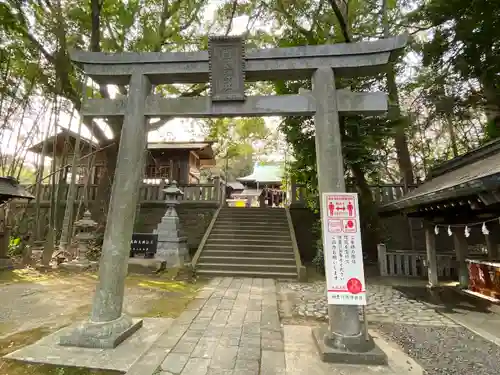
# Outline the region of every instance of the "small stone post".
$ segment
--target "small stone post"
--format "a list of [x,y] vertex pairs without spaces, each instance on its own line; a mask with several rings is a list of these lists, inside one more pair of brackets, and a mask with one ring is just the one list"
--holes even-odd
[[99,224],[96,221],[92,220],[90,211],[87,210],[84,214],[82,218],[74,223],[75,232],[75,236],[74,238],[77,245],[77,257],[72,261],[60,264],[60,267],[73,270],[87,270],[96,266],[98,262],[91,262],[87,257],[87,253],[92,242],[92,241],[96,239],[95,230]]
[[166,197],[167,210],[161,221],[158,225],[156,231],[158,235],[158,240],[157,251],[154,258],[166,262],[166,267],[168,268],[184,266],[184,262],[189,262],[189,254],[186,237],[181,236],[181,227],[179,218],[175,208],[179,203],[178,198],[184,194],[178,187],[176,181],[172,181],[172,183],[164,190]]
[[13,263],[8,255],[8,251],[10,240],[10,229],[5,222],[0,221],[0,270],[5,269],[9,269],[13,268]]
[[386,276],[388,275],[387,264],[387,249],[385,244],[381,243],[377,245],[378,260],[379,270],[380,276]]
[[490,222],[487,226],[489,233],[484,235],[488,254],[488,259],[494,261],[498,261],[498,243],[500,226],[498,223]]

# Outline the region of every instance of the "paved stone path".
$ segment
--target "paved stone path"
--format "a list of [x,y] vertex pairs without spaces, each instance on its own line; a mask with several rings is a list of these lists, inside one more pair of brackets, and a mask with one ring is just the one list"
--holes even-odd
[[164,335],[156,342],[146,356],[132,367],[127,374],[146,374],[161,362],[156,374],[167,375],[177,374],[186,375],[285,375],[285,359],[283,337],[278,312],[275,280],[255,279],[216,278],[211,280],[208,286],[204,288]]
[[[402,293],[390,286],[386,285],[368,284],[367,288],[368,304],[366,309],[368,321],[373,322],[398,323],[445,327],[457,327],[456,323],[440,314],[435,311],[433,307],[419,301],[413,300],[408,298]],[[324,282],[307,283],[291,282],[281,282],[279,286],[282,294],[290,294],[289,298],[293,299],[293,312],[299,316],[326,320],[328,315],[326,298],[324,296]]]

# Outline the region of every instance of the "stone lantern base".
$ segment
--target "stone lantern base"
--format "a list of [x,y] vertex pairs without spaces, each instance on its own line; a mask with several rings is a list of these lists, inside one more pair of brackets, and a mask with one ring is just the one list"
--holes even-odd
[[190,261],[189,252],[187,245],[187,241],[186,237],[180,237],[174,238],[168,240],[158,241],[157,250],[155,258],[166,262],[166,268],[171,268],[182,267],[186,263]]
[[74,259],[74,260],[67,262],[61,263],[59,266],[60,268],[72,271],[92,271],[97,270],[98,266],[98,262],[92,261],[87,260],[89,259]]

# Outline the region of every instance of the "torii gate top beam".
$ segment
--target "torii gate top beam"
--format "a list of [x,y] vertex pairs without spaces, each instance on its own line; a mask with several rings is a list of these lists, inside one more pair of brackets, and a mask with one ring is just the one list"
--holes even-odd
[[[247,50],[245,58],[245,81],[264,81],[282,79],[309,79],[314,71],[319,68],[329,67],[334,69],[337,76],[349,77],[358,76],[367,76],[379,73],[387,63],[393,59],[395,54],[405,46],[407,39],[406,34],[394,37],[370,42],[361,42],[355,43],[252,50]],[[84,72],[97,82],[103,84],[116,84],[127,85],[132,73],[141,73],[148,76],[152,84],[183,83],[201,83],[209,81],[209,55],[207,51],[154,53],[147,52],[137,53],[131,52],[115,53],[88,52],[75,50],[71,54],[71,59],[78,64],[83,66]]]

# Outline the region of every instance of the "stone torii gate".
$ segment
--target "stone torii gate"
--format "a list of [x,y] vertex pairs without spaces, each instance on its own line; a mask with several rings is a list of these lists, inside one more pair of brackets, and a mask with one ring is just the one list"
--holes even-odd
[[[71,55],[73,61],[81,65],[85,73],[100,84],[129,85],[128,96],[116,99],[84,99],[82,115],[89,118],[122,117],[123,121],[116,171],[112,190],[99,270],[99,282],[95,295],[90,319],[60,341],[61,345],[86,347],[113,348],[141,327],[142,321],[133,320],[122,313],[122,309],[130,243],[143,170],[148,128],[148,118],[197,117],[229,117],[314,115],[316,131],[316,148],[320,193],[332,191],[345,192],[342,150],[338,114],[381,114],[387,110],[387,98],[385,93],[358,93],[335,89],[335,77],[367,76],[379,73],[406,43],[405,35],[373,42],[266,49],[245,51],[244,40],[239,37],[214,37],[210,39],[209,51],[169,53],[119,53],[113,54],[77,51]],[[331,350],[344,354],[349,351],[367,351],[361,344],[364,340],[356,306],[329,305],[330,327],[325,339]],[[297,95],[269,96],[245,96],[245,81],[312,79],[312,91],[302,91]],[[151,85],[180,83],[187,84],[210,82],[211,96],[173,99],[151,94]]]

